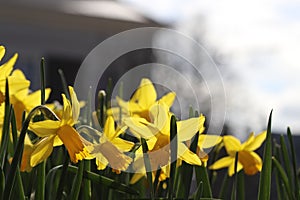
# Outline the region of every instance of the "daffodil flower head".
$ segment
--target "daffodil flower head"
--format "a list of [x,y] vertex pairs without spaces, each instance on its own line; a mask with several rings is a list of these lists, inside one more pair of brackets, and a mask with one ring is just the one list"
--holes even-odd
[[[170,92],[168,93],[158,100],[157,99],[157,93],[153,84],[149,79],[145,78],[144,77],[141,81],[139,86],[129,101],[127,102],[123,100],[119,97],[116,98],[119,105],[122,109],[122,112],[128,116],[135,116],[144,118],[149,121],[149,110],[151,106],[158,102],[164,103],[165,104],[169,107],[171,107],[174,101],[176,96],[175,92]],[[107,111],[109,116],[110,115],[114,115],[116,119],[118,118],[119,114],[119,108],[112,108]]]
[[[169,107],[163,103],[160,102],[150,107],[149,111],[150,113],[150,122],[143,118],[135,117],[128,117],[123,120],[125,124],[129,127],[132,133],[139,137],[146,138],[149,151],[149,156],[152,167],[155,170],[160,167],[167,166],[170,162],[170,122],[172,114],[169,111]],[[192,139],[193,136],[200,130],[201,130],[204,122],[202,114],[198,117],[192,118],[185,120],[177,121],[177,125],[178,157],[183,160],[190,164],[195,165],[201,165],[201,160],[195,153],[191,152],[184,142]],[[138,159],[143,154],[140,149],[137,155]],[[144,172],[142,167],[140,172]],[[138,169],[139,167],[135,167]]]
[[[18,54],[14,54],[9,60],[0,66],[0,105],[4,102],[5,98],[5,86],[6,80],[8,80],[10,95],[11,95],[29,86],[30,82],[27,80],[19,80],[19,78],[12,75],[11,74],[11,73],[13,70],[14,65],[18,57]],[[2,46],[0,46],[0,61],[1,61],[5,54],[5,48]]]
[[98,170],[103,170],[109,165],[116,173],[120,173],[122,171],[126,170],[132,160],[131,158],[123,153],[128,151],[132,149],[134,143],[122,139],[118,136],[124,132],[127,127],[118,128],[116,131],[115,127],[115,123],[113,117],[109,116],[106,120],[103,131],[103,134],[94,129],[89,128],[89,131],[94,133],[89,135],[95,135],[99,137],[87,138],[87,140],[91,141],[95,141],[94,144],[88,145],[87,148],[91,156],[88,158],[96,158],[96,164]]
[[215,170],[223,168],[228,167],[228,175],[231,176],[234,174],[235,155],[237,151],[238,153],[237,172],[244,168],[245,174],[249,175],[253,175],[261,171],[262,165],[262,161],[259,155],[253,151],[260,147],[266,138],[266,131],[264,131],[254,137],[253,131],[245,142],[241,144],[239,140],[233,136],[223,136],[223,140],[225,148],[228,154],[228,156],[222,158],[210,166],[210,170],[211,169]]
[[63,99],[63,112],[62,117],[59,121],[47,120],[36,122],[32,122],[29,128],[37,135],[42,138],[36,145],[35,149],[32,154],[30,163],[33,167],[48,157],[51,153],[53,149],[53,146],[58,146],[64,144],[69,154],[70,158],[72,162],[76,163],[80,160],[84,159],[85,157],[89,156],[88,152],[85,146],[90,143],[83,139],[73,126],[77,123],[80,112],[80,106],[75,93],[72,87],[69,87],[71,102],[68,100],[64,94],[62,95]]
[[[39,105],[40,105],[41,99],[41,90],[36,91],[34,92],[30,92],[29,88],[29,84],[28,87],[25,87],[21,90],[17,91],[10,95],[10,99],[12,104],[13,105],[16,119],[17,129],[20,130],[22,125],[22,119],[23,113],[24,111],[28,113],[29,112],[35,107]],[[14,70],[11,76],[15,81],[19,81],[18,82],[12,82],[15,84],[21,84],[27,81],[28,81],[25,76],[23,72],[20,70]],[[45,99],[46,101],[49,97],[51,90],[50,88],[46,88],[45,91]]]

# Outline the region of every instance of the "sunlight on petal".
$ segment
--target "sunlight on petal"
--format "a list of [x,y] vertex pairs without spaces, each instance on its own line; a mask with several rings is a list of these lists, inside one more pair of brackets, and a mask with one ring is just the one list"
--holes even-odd
[[53,148],[53,143],[54,137],[47,137],[43,139],[33,146],[35,146],[35,148],[31,155],[30,164],[33,167],[45,160],[45,159],[49,157],[52,152]]
[[260,147],[265,140],[266,138],[267,132],[265,131],[261,132],[260,134],[256,135],[253,141],[246,146],[245,147],[244,149],[249,151],[253,151]]
[[200,166],[202,162],[201,161],[199,157],[194,153],[189,150],[183,143],[179,142],[178,147],[178,157],[188,163],[192,165],[198,165]]
[[241,144],[239,140],[233,136],[231,136],[227,135],[223,137],[223,140],[227,153],[231,156],[235,157],[235,152],[239,151],[241,148]]
[[234,162],[235,158],[234,157],[226,156],[228,157],[224,157],[220,159],[214,163],[208,168],[210,169],[217,170],[223,168],[228,167]]
[[59,121],[47,120],[43,120],[45,121],[34,122],[30,123],[29,130],[33,131],[34,133],[40,137],[44,137],[53,135],[57,135],[56,134],[60,126],[61,122]]

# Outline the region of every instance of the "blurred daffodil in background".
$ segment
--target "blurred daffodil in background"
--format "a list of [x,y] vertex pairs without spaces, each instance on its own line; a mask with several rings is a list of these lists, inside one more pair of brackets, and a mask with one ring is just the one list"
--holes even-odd
[[241,143],[236,137],[229,135],[224,136],[223,139],[224,145],[228,156],[224,157],[220,159],[214,163],[208,168],[215,170],[223,168],[228,167],[228,175],[231,176],[234,174],[235,155],[237,151],[238,153],[237,172],[243,169],[246,175],[253,175],[261,171],[262,167],[262,160],[258,154],[254,152],[257,149],[262,145],[266,138],[266,131],[264,131],[259,134],[255,136],[253,131],[245,142],[241,144]]

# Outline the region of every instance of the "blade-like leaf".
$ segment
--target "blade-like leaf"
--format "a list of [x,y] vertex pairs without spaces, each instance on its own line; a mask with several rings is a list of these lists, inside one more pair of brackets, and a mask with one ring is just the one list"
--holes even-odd
[[290,129],[288,126],[287,131],[287,133],[289,142],[292,155],[293,171],[294,175],[295,187],[294,193],[295,192],[296,199],[299,199],[300,198],[299,189],[300,191],[299,185],[299,181],[297,177],[297,171],[296,156],[293,140],[292,134]]
[[289,197],[289,199],[294,199],[293,196],[291,188],[289,184],[288,178],[284,170],[280,164],[275,157],[272,157],[272,160],[274,165],[278,171],[279,175],[280,176],[282,181],[284,185],[286,190]]
[[[88,179],[92,181],[93,182],[106,186],[119,192],[126,193],[133,195],[138,195],[139,193],[131,187],[124,184],[118,182],[114,180],[98,174],[92,172],[86,171],[84,171],[83,176],[83,177]],[[77,167],[73,166],[69,166],[68,169],[69,172],[73,173],[77,173],[78,169]]]
[[268,200],[270,199],[271,183],[272,162],[272,150],[271,131],[272,115],[272,111],[271,111],[268,122],[267,132],[266,141],[264,149],[263,163],[262,170],[260,176],[259,188],[258,197],[259,200]]
[[152,180],[152,173],[150,161],[149,156],[147,152],[148,152],[148,147],[145,139],[143,138],[141,138],[141,142],[143,151],[144,162],[146,170],[147,180],[149,185],[150,191],[150,198],[153,200],[154,198],[154,190]]
[[18,165],[20,162],[23,150],[25,135],[27,131],[29,124],[34,115],[42,110],[47,110],[50,112],[51,112],[47,107],[43,106],[37,106],[30,112],[29,113],[23,124],[20,134],[16,149],[14,155],[9,172],[7,177],[4,191],[2,200],[3,199],[9,199],[10,197],[13,186],[13,184],[15,180],[16,172]]
[[78,167],[74,181],[72,187],[71,192],[69,196],[71,198],[69,198],[70,200],[74,199],[78,199],[80,191],[80,189],[83,177],[84,167],[84,163],[83,161],[79,161]]
[[178,143],[177,136],[177,129],[176,118],[174,115],[171,117],[170,128],[170,143],[171,159],[170,157],[171,162],[170,175],[169,180],[168,197],[169,199],[173,199],[174,191],[173,192],[174,187],[175,173],[176,170],[177,156]]

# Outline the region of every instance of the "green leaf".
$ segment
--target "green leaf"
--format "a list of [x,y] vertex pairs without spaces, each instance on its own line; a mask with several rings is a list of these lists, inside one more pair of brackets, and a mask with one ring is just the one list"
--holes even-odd
[[84,167],[84,163],[83,161],[79,161],[78,167],[77,169],[76,176],[73,183],[70,195],[69,194],[70,199],[69,197],[70,200],[77,199],[78,199],[80,191],[82,181],[83,177]]
[[69,100],[71,99],[70,96],[68,88],[68,85],[63,72],[61,69],[58,69],[58,72],[60,76],[63,90],[65,94],[67,99]]
[[43,162],[39,164],[36,168],[37,168],[37,177],[36,194],[36,199],[45,199],[45,173],[46,161],[43,161]]
[[101,128],[104,128],[105,120],[106,117],[105,116],[106,109],[105,106],[106,98],[106,94],[104,90],[100,90],[98,94],[98,112],[97,110],[99,125],[100,123]]
[[111,108],[111,100],[113,85],[111,76],[110,78],[109,76],[106,90],[107,91],[106,106],[107,109]]
[[40,65],[40,69],[41,83],[41,105],[44,105],[45,103],[45,61],[43,57],[42,57]]
[[263,163],[262,170],[260,176],[259,188],[258,197],[259,200],[268,200],[270,199],[271,183],[272,163],[272,149],[271,132],[272,112],[271,110],[268,123],[267,132],[266,141],[264,149]]
[[[192,179],[194,166],[187,163],[183,161],[182,164],[183,169],[184,173],[180,174],[182,175],[182,184],[184,184],[184,198],[187,199],[188,199],[190,191]],[[190,146],[190,150],[194,153],[196,153],[198,145],[199,132],[198,131],[192,139],[192,142]],[[194,112],[192,107],[190,107],[189,112],[189,117],[194,117]],[[195,117],[198,117],[198,114],[196,113]],[[203,185],[201,183],[202,187],[203,189]],[[179,186],[182,187],[182,186],[183,185]]]
[[219,198],[224,199],[226,195],[228,185],[228,181],[229,177],[228,178],[228,173],[225,173],[223,179],[220,190],[219,194]]
[[[86,171],[83,172],[83,177],[90,180],[95,183],[102,184],[100,185],[106,186],[119,192],[126,193],[133,195],[137,195],[139,194],[138,191],[135,190],[131,188],[131,187],[106,177],[92,172]],[[69,172],[77,174],[78,168],[74,166],[69,166],[68,169]]]
[[4,191],[5,183],[5,176],[3,171],[1,167],[0,169],[0,196],[2,197]]
[[281,148],[280,148],[282,153],[283,161],[284,166],[286,170],[289,183],[289,184],[291,188],[294,188],[292,173],[291,168],[291,163],[289,157],[288,151],[283,135],[280,135],[280,144]]
[[6,95],[5,102],[4,119],[2,129],[2,139],[0,149],[0,161],[1,167],[3,170],[6,157],[9,140],[10,128],[9,123],[10,125],[11,118],[12,106],[10,105],[9,98],[9,92],[8,81],[6,78],[6,82],[5,89],[6,90],[5,95]]
[[[20,168],[17,168],[16,175],[16,179],[14,189],[17,192],[12,193],[14,194],[14,198],[11,199],[25,200],[24,188],[23,187],[21,176],[19,169]],[[37,196],[36,199],[38,199]]]
[[202,165],[203,166],[195,166],[195,169],[196,177],[198,185],[199,185],[200,182],[203,182],[203,197],[206,198],[212,198],[212,192],[211,188],[207,171],[207,169],[206,167]]
[[141,138],[141,142],[143,151],[144,162],[146,170],[147,180],[149,185],[150,191],[150,198],[153,200],[154,198],[154,190],[152,180],[152,173],[150,161],[148,152],[148,147],[145,139],[143,138]]
[[288,178],[284,170],[280,164],[275,157],[272,157],[272,159],[273,163],[278,171],[279,175],[280,176],[284,186],[285,186],[285,188],[289,197],[289,199],[294,199],[293,196],[290,185],[289,184]]
[[15,114],[14,109],[12,109],[11,122],[11,128],[13,143],[13,147],[14,151],[17,145],[18,137],[17,132],[17,128]]
[[299,181],[297,177],[297,171],[296,156],[293,140],[292,134],[290,129],[288,126],[287,130],[287,134],[291,150],[292,156],[293,172],[294,173],[295,189],[294,194],[295,192],[296,199],[299,199],[300,198],[299,189],[300,191],[299,185]]
[[238,157],[238,153],[237,151],[235,155],[234,170],[234,177],[232,191],[231,199],[234,200],[238,199],[237,198],[237,190],[238,178],[237,174],[238,176],[237,171]]
[[70,160],[70,158],[66,149],[64,147],[64,162],[62,166],[62,170],[59,182],[58,189],[56,196],[56,199],[58,200],[62,199],[63,195],[64,187],[66,184],[67,178],[66,180],[68,167]]
[[[84,179],[83,182],[83,199],[91,199],[91,181],[87,179]],[[83,161],[84,163],[84,171],[90,171],[91,169],[91,161],[89,160],[85,160]]]
[[201,181],[198,185],[195,195],[194,200],[196,200],[200,199],[203,193],[203,184]]
[[16,149],[14,155],[9,172],[7,177],[4,191],[2,200],[3,199],[9,199],[10,197],[13,186],[13,182],[14,184],[17,169],[20,162],[23,150],[24,144],[25,135],[27,131],[29,124],[34,115],[39,111],[39,112],[42,110],[49,110],[47,107],[43,106],[37,106],[30,112],[29,113],[23,124],[20,134]]
[[176,170],[177,158],[178,140],[177,135],[177,129],[176,118],[173,114],[171,117],[170,128],[170,143],[171,159],[170,157],[171,163],[170,173],[169,182],[168,195],[168,199],[173,199],[174,191],[173,192],[174,186],[175,174]]
[[238,178],[237,191],[237,199],[240,200],[244,200],[245,198],[245,190],[244,177],[244,173],[245,172],[241,171],[237,174]]

